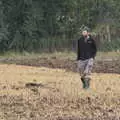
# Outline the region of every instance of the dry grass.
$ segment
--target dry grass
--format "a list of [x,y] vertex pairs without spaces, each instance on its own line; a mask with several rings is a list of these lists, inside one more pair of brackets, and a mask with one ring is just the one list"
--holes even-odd
[[[76,53],[74,52],[70,52],[66,51],[62,52],[56,52],[58,51],[51,53],[40,53],[42,54],[38,53],[31,53],[25,52],[21,53],[11,52],[6,52],[6,53],[1,55],[0,57],[1,59],[3,58],[7,58],[22,59],[28,58],[30,59],[35,58],[33,59],[38,58],[52,58],[56,57],[54,58],[64,59],[68,59],[75,60],[76,58]],[[120,58],[120,52],[116,52],[112,51],[114,52],[98,52],[97,55],[97,59],[101,59],[105,58],[103,59],[108,58]]]
[[[44,67],[40,68],[24,66],[20,66],[12,65],[0,64],[0,97],[1,95],[0,104],[0,117],[6,120],[43,120],[53,120],[54,118],[58,119],[58,116],[74,116],[92,118],[101,117],[102,120],[102,116],[108,117],[108,119],[112,116],[118,116],[119,118],[120,112],[120,78],[120,74],[101,74],[93,73],[92,76],[93,79],[91,84],[91,88],[88,90],[83,90],[82,87],[79,74],[71,72],[68,72],[64,70],[44,68]],[[33,83],[40,84],[40,87],[32,86],[26,87],[26,83]]]
[[[0,74],[1,78],[0,83],[2,85],[6,85],[6,87],[8,90],[8,91],[4,90],[7,92],[10,94],[12,94],[11,92],[9,93],[9,88],[12,86],[19,86],[24,87],[25,84],[29,82],[33,82],[40,83],[49,87],[49,86],[54,88],[58,87],[66,93],[68,93],[73,94],[70,92],[77,91],[78,91],[78,94],[86,93],[86,91],[82,90],[82,86],[80,81],[80,77],[79,74],[71,72],[68,72],[64,70],[56,69],[51,69],[42,67],[42,68],[31,67],[25,66],[7,65],[1,64],[0,67]],[[93,73],[92,76],[93,79],[91,85],[91,89],[90,87],[91,94],[94,93],[98,94],[101,93],[105,93],[107,89],[110,89],[110,91],[115,93],[120,92],[120,86],[119,88],[120,80],[120,75],[118,74],[103,74]],[[1,93],[2,91],[3,93],[4,89],[0,91]]]

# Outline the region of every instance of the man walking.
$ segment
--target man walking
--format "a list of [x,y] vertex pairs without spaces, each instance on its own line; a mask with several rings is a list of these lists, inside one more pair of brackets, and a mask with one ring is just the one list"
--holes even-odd
[[90,80],[91,80],[90,76],[93,65],[94,59],[96,55],[96,53],[97,51],[95,42],[92,38],[90,34],[89,36],[89,32],[87,30],[83,30],[82,33],[82,35],[78,41],[78,49],[77,54],[78,66],[79,74],[80,72],[81,79],[83,86],[84,89],[88,89],[90,85]]

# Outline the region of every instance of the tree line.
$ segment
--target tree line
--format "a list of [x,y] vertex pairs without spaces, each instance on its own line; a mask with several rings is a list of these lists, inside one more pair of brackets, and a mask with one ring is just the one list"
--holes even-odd
[[100,50],[115,50],[119,49],[120,45],[120,33],[119,35],[120,29],[120,0],[0,0],[0,51],[3,52],[11,50],[22,52],[23,51],[48,52],[52,52],[56,50],[72,50],[76,41],[80,36],[80,32],[85,26],[91,29],[93,36],[98,40],[101,45]]

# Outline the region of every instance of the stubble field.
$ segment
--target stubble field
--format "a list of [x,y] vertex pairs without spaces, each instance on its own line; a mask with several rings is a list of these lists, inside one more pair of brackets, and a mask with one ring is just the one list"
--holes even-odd
[[[36,61],[34,63],[29,61],[25,62],[26,60],[20,64],[20,62],[15,64],[11,63],[12,60],[7,59],[2,61],[0,65],[0,120],[120,120],[120,76],[119,71],[117,72],[114,71],[114,68],[119,69],[119,66],[114,66],[110,67],[111,72],[106,70],[102,72],[102,70],[105,66],[99,65],[99,62],[95,64],[100,66],[94,68],[92,76],[91,86],[89,90],[83,90],[79,75],[72,66],[66,65],[68,66],[64,68],[57,66],[59,61],[54,58],[50,61],[54,61],[51,66],[45,66],[45,63],[48,64],[45,60],[39,58],[39,62],[38,66],[32,64],[37,64]],[[61,66],[65,66],[60,61]],[[70,65],[71,61],[68,61],[66,64],[69,62]],[[72,67],[74,69],[68,69]],[[8,62],[12,64],[7,64]],[[118,62],[116,64],[120,65]]]

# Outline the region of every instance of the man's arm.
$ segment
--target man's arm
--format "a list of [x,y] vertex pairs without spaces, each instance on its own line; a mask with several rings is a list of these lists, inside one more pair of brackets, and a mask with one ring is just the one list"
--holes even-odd
[[77,40],[77,60],[79,60],[80,51],[79,44],[79,40]]
[[93,53],[93,58],[95,58],[97,51],[96,43],[94,39],[92,39],[92,43]]

